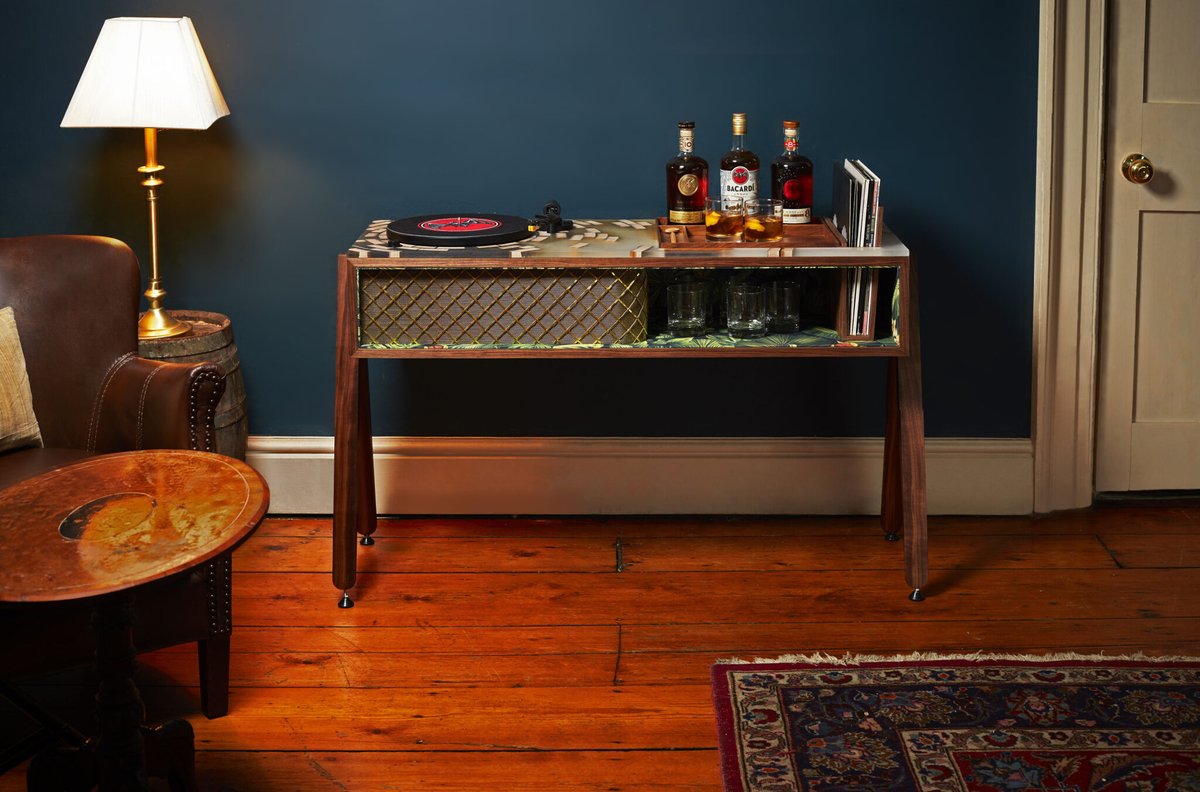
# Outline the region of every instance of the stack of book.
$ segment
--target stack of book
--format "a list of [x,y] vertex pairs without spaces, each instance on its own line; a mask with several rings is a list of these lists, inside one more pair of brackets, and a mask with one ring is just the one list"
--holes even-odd
[[[858,159],[845,159],[841,165],[835,168],[833,188],[834,210],[834,225],[850,247],[873,247],[882,244],[882,208],[879,203],[880,178]],[[876,272],[867,268],[851,268],[845,272],[846,284],[846,333],[849,338],[865,337],[871,333],[875,296]]]
[[882,234],[882,209],[879,203],[880,179],[859,160],[845,159],[840,167],[835,168],[833,189],[834,201],[834,224],[850,247],[871,247],[880,245]]

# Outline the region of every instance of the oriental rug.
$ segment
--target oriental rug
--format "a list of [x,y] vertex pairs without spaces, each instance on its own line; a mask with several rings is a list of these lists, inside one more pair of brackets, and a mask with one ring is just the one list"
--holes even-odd
[[1200,658],[1090,657],[1019,658],[995,656],[934,657],[922,655],[905,658],[833,657],[791,657],[773,661],[718,663],[712,672],[723,775],[726,792],[791,792],[795,790],[917,790],[921,792],[987,792],[1031,790],[1118,792],[1200,792]]

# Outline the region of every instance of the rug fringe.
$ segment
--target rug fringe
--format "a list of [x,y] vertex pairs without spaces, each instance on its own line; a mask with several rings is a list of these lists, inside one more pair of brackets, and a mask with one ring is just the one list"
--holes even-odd
[[864,663],[950,661],[1008,661],[1031,662],[1083,661],[1184,662],[1200,662],[1200,657],[1147,655],[1141,652],[1115,655],[1062,652],[1041,655],[1027,654],[1007,654],[978,651],[971,653],[917,652],[888,655],[854,654],[837,655],[821,652],[806,654],[788,654],[773,658],[756,658],[750,661],[738,658],[718,659],[714,665],[796,664],[846,666]]

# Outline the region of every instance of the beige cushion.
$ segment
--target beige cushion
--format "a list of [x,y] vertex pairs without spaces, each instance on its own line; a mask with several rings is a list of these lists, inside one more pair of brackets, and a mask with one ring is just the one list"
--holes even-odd
[[30,446],[41,446],[41,436],[36,417],[34,413],[29,382],[13,310],[10,306],[0,309],[0,452]]

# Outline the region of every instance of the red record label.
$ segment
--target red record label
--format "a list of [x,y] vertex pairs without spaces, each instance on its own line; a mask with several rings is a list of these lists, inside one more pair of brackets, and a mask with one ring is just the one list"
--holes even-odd
[[733,168],[732,175],[733,182],[740,185],[746,183],[749,178],[749,173],[748,169],[742,166]]
[[430,231],[448,233],[479,232],[490,230],[500,227],[500,223],[494,220],[484,218],[464,217],[447,217],[432,219],[419,223],[418,227],[423,230]]

